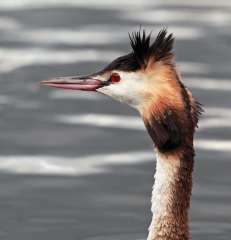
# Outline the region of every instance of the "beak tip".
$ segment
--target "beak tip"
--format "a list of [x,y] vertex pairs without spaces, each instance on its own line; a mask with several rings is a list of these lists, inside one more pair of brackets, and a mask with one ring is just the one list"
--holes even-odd
[[46,84],[46,80],[43,80],[39,82],[39,84],[44,85]]
[[49,81],[47,80],[44,80],[40,81],[40,84],[45,84]]
[[55,78],[41,81],[40,84],[42,85],[64,89],[76,90],[89,91],[97,91],[95,90],[102,86],[102,81],[92,78],[79,78],[79,79],[75,77],[58,77],[60,78]]
[[44,80],[40,81],[40,84],[43,85],[48,85],[53,83],[57,83],[57,79],[51,79],[49,80]]

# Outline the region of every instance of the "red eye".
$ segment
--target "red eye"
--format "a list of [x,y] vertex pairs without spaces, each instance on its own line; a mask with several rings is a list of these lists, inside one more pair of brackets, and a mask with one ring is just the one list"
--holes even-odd
[[110,79],[112,83],[118,83],[120,80],[120,75],[116,73],[114,73],[112,74]]

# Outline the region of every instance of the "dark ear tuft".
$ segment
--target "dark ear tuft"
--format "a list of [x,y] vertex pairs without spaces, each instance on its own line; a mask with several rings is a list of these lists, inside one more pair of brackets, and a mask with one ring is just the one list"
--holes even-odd
[[182,141],[182,137],[181,130],[179,126],[177,118],[174,113],[170,110],[169,110],[165,112],[164,116],[158,119],[154,117],[148,121],[144,119],[144,122],[149,134],[159,151],[164,152],[175,149],[181,145]]

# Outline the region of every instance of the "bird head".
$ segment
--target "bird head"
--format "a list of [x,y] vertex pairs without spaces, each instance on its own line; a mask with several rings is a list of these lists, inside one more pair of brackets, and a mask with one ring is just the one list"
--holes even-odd
[[[196,107],[194,116],[190,115],[193,111],[194,100],[189,92],[179,80],[179,76],[175,68],[174,59],[174,55],[172,51],[174,40],[173,35],[167,33],[166,29],[162,29],[158,34],[156,38],[152,40],[151,34],[146,34],[145,30],[132,33],[129,37],[132,50],[127,54],[117,58],[102,70],[86,76],[81,76],[61,77],[49,80],[41,81],[45,85],[65,89],[88,91],[95,91],[107,95],[114,99],[127,104],[137,109],[140,113],[150,135],[157,147],[171,149],[179,146],[182,141],[181,137],[182,133],[181,126],[181,122],[187,127],[194,128],[197,122],[197,112]],[[189,122],[186,118],[191,118]]]

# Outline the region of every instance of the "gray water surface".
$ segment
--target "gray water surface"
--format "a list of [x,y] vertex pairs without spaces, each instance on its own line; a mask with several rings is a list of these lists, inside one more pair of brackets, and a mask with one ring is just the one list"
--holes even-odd
[[125,105],[113,101],[103,96],[49,89],[41,86],[38,81],[56,76],[82,74],[94,72],[121,54],[128,52],[129,45],[127,32],[138,29],[140,24],[155,34],[165,25],[176,37],[175,51],[184,82],[204,105],[206,110],[196,136],[196,152],[193,194],[190,215],[192,239],[227,240],[231,238],[231,179],[230,175],[231,163],[231,100],[230,60],[231,52],[231,5],[229,1],[182,1],[178,0],[166,1],[102,1],[58,0],[54,1],[0,0],[0,111],[1,115],[0,126],[0,239],[9,240],[49,240],[53,239],[60,240],[124,240],[145,239],[150,221],[150,198],[155,165],[152,144],[137,113]]

